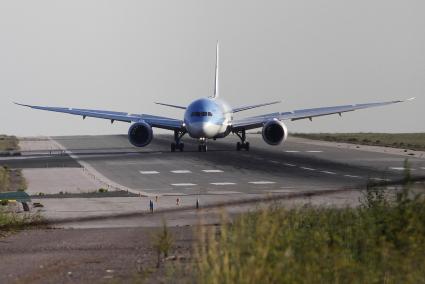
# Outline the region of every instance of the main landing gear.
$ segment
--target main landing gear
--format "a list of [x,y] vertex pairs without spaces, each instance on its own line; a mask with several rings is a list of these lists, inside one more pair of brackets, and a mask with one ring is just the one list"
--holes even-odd
[[241,140],[241,142],[237,142],[236,147],[237,151],[241,151],[242,149],[246,149],[244,150],[249,151],[250,149],[250,143],[248,142],[246,142],[246,134],[245,130],[242,130],[234,132]]
[[182,143],[180,142],[182,138],[186,133],[186,131],[182,130],[184,131],[175,131],[174,134],[174,138],[175,142],[173,143],[171,143],[171,152],[176,152],[174,151],[178,150],[181,152],[185,151],[184,150],[184,143]]
[[198,151],[201,152],[207,152],[208,149],[207,144],[207,139],[205,138],[200,138],[199,142],[200,142],[198,147]]

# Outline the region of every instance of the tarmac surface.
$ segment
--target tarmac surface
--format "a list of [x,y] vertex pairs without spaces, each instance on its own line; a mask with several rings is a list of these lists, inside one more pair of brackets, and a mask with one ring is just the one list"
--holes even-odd
[[[393,180],[402,178],[404,161],[406,157],[384,153],[368,152],[357,149],[343,149],[335,147],[314,145],[303,139],[291,138],[282,146],[275,147],[266,145],[260,135],[250,135],[251,151],[235,151],[235,145],[238,140],[232,137],[219,141],[209,142],[209,153],[198,153],[196,141],[189,139],[185,141],[185,152],[170,153],[171,136],[158,135],[148,147],[140,149],[130,147],[126,136],[99,136],[59,137],[53,138],[79,161],[89,165],[101,175],[127,189],[154,195],[247,194],[281,193],[292,192],[302,189],[317,190],[366,184],[369,179],[380,180]],[[425,175],[425,159],[421,158],[409,157],[413,175]]]

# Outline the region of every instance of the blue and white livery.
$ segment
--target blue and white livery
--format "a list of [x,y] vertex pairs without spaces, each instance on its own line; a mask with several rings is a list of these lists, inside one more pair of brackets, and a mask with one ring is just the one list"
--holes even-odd
[[186,107],[161,103],[157,104],[180,109],[185,111],[183,120],[159,116],[143,114],[131,114],[124,112],[71,108],[49,107],[20,104],[15,104],[35,109],[69,114],[82,116],[83,118],[90,117],[110,120],[112,123],[116,121],[131,123],[128,134],[130,143],[137,147],[147,146],[153,140],[153,133],[152,128],[159,128],[174,131],[174,141],[171,145],[171,151],[184,150],[184,145],[181,141],[182,137],[187,134],[192,138],[199,141],[199,151],[207,152],[207,140],[223,138],[232,133],[237,135],[241,141],[237,143],[237,151],[244,149],[249,151],[250,145],[246,140],[246,131],[251,129],[262,128],[262,134],[264,141],[270,145],[279,145],[287,139],[288,131],[284,121],[289,120],[311,119],[315,117],[336,114],[368,108],[381,106],[403,102],[402,100],[374,103],[348,105],[296,110],[288,112],[279,112],[238,119],[234,119],[234,114],[240,112],[251,109],[279,103],[273,102],[236,108],[232,108],[219,98],[219,46],[217,42],[214,94],[210,97],[196,100]]

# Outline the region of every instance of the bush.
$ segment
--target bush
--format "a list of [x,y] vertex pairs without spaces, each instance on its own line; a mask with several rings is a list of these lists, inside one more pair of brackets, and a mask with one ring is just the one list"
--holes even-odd
[[102,188],[101,188],[97,191],[100,193],[107,193],[108,191],[108,189]]
[[361,200],[361,206],[354,208],[318,208],[309,206],[288,210],[274,206],[264,208],[252,213],[244,214],[233,223],[217,228],[201,229],[196,249],[197,263],[196,261],[197,282],[204,283],[382,283],[420,283],[425,277],[425,201],[419,196],[413,196],[409,189],[409,181],[401,190],[391,195],[382,188],[370,185]]
[[170,251],[173,245],[173,239],[170,232],[169,231],[167,226],[165,220],[163,220],[163,226],[161,232],[155,236],[153,242],[154,248],[157,254],[157,268],[159,268],[162,260],[162,258],[167,258]]

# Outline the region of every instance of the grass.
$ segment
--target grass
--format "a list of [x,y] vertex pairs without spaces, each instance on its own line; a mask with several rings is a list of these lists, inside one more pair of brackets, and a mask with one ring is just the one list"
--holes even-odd
[[[17,169],[9,169],[8,167],[0,165],[0,192],[26,190],[27,186],[26,182],[22,174],[21,170]],[[0,152],[4,152],[19,151],[19,140],[14,136],[0,135]],[[10,155],[8,152],[6,155]]]
[[382,146],[406,149],[425,151],[425,133],[402,133],[398,134],[378,133],[324,133],[310,134],[296,133],[292,136],[310,139],[321,140],[335,142],[340,142],[356,144],[369,145]]
[[425,201],[421,196],[412,194],[407,175],[406,184],[399,190],[390,194],[382,188],[370,185],[361,200],[361,206],[353,208],[304,207],[290,210],[275,206],[267,207],[251,213],[243,214],[233,222],[226,220],[227,225],[215,228],[201,227],[195,250],[196,259],[195,264],[196,283],[423,283],[425,278]]
[[13,191],[22,191],[26,190],[27,186],[26,181],[22,174],[22,171],[18,169],[10,169],[7,167],[1,167],[0,165],[0,192]]
[[19,150],[19,143],[18,139],[14,136],[12,136],[0,135],[0,151],[14,151]]
[[38,214],[26,214],[11,212],[7,211],[3,206],[0,206],[0,237],[6,236],[9,233],[28,228],[28,227],[42,224],[42,217]]

